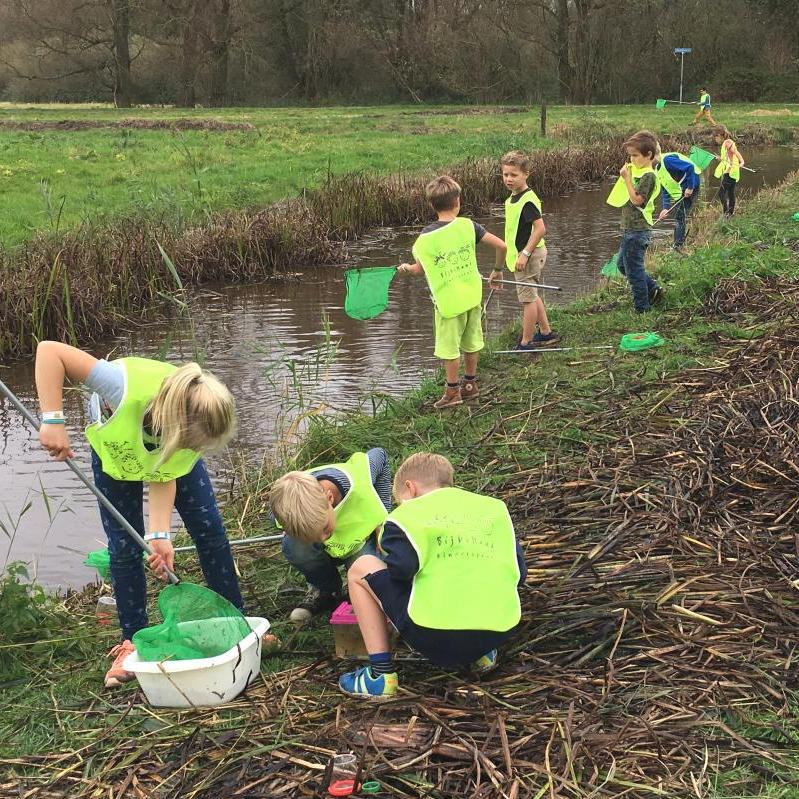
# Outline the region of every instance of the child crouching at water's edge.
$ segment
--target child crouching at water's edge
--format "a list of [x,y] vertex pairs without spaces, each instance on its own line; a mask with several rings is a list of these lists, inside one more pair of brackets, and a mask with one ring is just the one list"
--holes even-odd
[[[192,362],[178,367],[160,361],[131,357],[107,362],[61,342],[42,341],[37,348],[35,377],[42,416],[39,441],[56,461],[74,457],[63,416],[62,401],[65,378],[84,384],[93,391],[89,409],[90,423],[85,432],[91,446],[95,485],[153,549],[147,563],[163,580],[174,567],[174,552],[170,533],[172,509],[176,508],[194,542],[208,587],[227,599],[240,610],[244,610],[231,551],[202,454],[225,445],[236,429],[235,402],[224,384]],[[136,632],[148,626],[145,577],[140,548],[102,504],[99,511],[108,542],[110,566],[123,642],[111,650],[114,660],[105,677],[105,687],[115,687],[135,677],[121,666],[134,647],[130,640]],[[148,483],[148,530],[145,534],[143,484]]]
[[308,471],[291,471],[275,481],[270,490],[270,505],[276,521],[284,531],[282,550],[287,561],[303,575],[308,585],[308,591],[303,599],[291,612],[290,619],[297,625],[303,625],[316,616],[333,609],[342,601],[342,581],[338,570],[342,564],[348,568],[360,555],[377,553],[375,531],[383,524],[391,506],[391,472],[386,450],[376,447],[365,452],[355,452],[346,462],[317,467]]
[[517,542],[508,509],[502,501],[453,487],[453,467],[445,457],[431,453],[418,453],[403,461],[394,478],[394,493],[398,506],[387,518],[379,543],[385,561],[371,555],[358,558],[348,571],[350,597],[369,657],[369,666],[341,675],[338,688],[350,696],[379,702],[397,695],[398,677],[391,652],[386,617],[408,644],[431,662],[442,667],[469,666],[474,673],[486,673],[497,665],[497,647],[509,638],[521,618],[519,587],[527,579],[523,553]]
[[[435,337],[435,356],[443,361],[446,383],[444,395],[433,405],[438,410],[454,407],[478,397],[477,372],[479,353],[484,347],[482,324],[482,279],[477,265],[476,244],[482,243],[492,247],[496,252],[495,270],[501,270],[506,251],[505,243],[476,222],[459,216],[461,204],[461,186],[449,176],[440,176],[426,186],[426,196],[438,220],[424,228],[413,247],[414,264],[404,263],[399,266],[399,273],[425,275],[434,305]],[[464,364],[464,378],[462,386],[459,381],[460,365],[462,352]]]

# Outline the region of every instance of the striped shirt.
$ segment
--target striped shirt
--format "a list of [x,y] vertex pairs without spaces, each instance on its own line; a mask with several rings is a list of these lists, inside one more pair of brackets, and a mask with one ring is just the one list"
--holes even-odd
[[[392,475],[388,459],[387,453],[383,448],[375,447],[366,452],[369,464],[372,483],[379,497],[387,511],[391,511],[392,499]],[[312,469],[311,474],[318,480],[326,479],[336,485],[343,499],[351,489],[351,484],[345,473],[338,469],[330,467],[324,467],[320,469]]]

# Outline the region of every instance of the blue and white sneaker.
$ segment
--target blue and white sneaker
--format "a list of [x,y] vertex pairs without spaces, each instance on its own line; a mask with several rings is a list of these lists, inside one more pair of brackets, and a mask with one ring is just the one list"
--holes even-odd
[[498,666],[498,653],[497,649],[493,649],[479,658],[470,665],[471,671],[476,674],[483,675],[492,671]]
[[398,676],[396,672],[373,676],[368,666],[343,674],[339,679],[339,689],[344,693],[353,697],[376,702],[385,701],[395,697],[398,689]]

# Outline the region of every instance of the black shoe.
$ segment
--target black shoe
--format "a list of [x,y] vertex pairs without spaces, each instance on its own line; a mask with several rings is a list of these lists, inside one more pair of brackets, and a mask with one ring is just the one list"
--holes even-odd
[[649,294],[650,305],[658,304],[664,299],[665,295],[665,290],[660,286],[656,286]]
[[532,343],[537,346],[543,346],[555,343],[560,340],[560,335],[554,331],[550,331],[547,335],[539,331],[533,336]]
[[340,593],[333,594],[329,593],[323,593],[314,587],[310,587],[305,596],[298,606],[293,609],[290,615],[290,620],[296,624],[301,625],[306,623],[314,617],[335,609],[342,601],[342,597]]

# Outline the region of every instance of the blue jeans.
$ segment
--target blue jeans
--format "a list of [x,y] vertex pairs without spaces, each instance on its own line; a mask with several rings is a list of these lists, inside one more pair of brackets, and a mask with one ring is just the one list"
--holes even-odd
[[[211,481],[202,460],[199,460],[190,473],[177,479],[175,506],[197,548],[200,563],[208,587],[227,599],[239,609],[244,608],[229,544],[215,499]],[[120,624],[124,639],[131,639],[134,633],[148,625],[145,575],[141,548],[101,504],[100,514],[108,542],[111,572]],[[95,484],[137,532],[143,535],[145,531],[143,508],[143,482],[119,481],[103,473],[99,457],[92,450],[92,462]]]
[[637,312],[645,312],[651,309],[650,295],[658,286],[657,282],[646,272],[644,264],[645,253],[651,241],[651,230],[623,230],[621,244],[618,255],[618,269],[626,278],[631,287],[634,307]]
[[287,561],[303,574],[308,584],[325,594],[337,594],[341,591],[342,582],[338,567],[343,563],[347,570],[360,555],[377,555],[376,539],[373,533],[364,543],[362,547],[343,559],[336,559],[329,555],[321,544],[310,544],[287,535],[283,535],[282,550]]
[[685,241],[686,235],[686,219],[694,203],[698,197],[700,189],[697,187],[691,196],[684,196],[674,213],[675,224],[674,233],[674,248],[682,247]]

